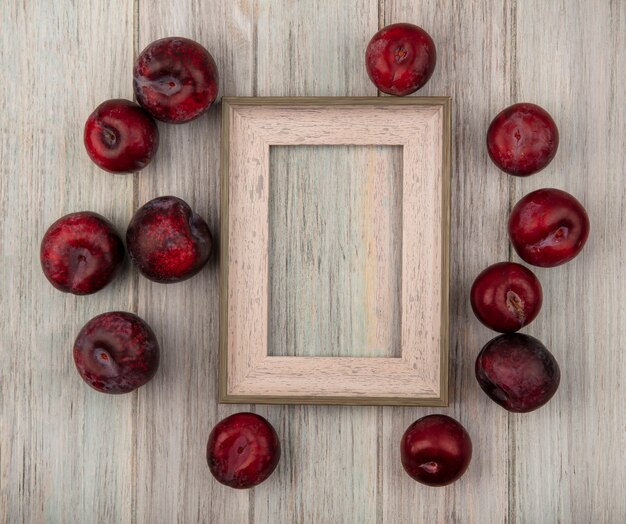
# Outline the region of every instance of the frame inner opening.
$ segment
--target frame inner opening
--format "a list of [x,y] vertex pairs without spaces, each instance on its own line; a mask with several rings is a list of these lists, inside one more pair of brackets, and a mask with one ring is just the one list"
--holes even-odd
[[299,146],[270,146],[269,217],[269,242],[268,351],[271,356],[401,357],[402,239],[402,146]]

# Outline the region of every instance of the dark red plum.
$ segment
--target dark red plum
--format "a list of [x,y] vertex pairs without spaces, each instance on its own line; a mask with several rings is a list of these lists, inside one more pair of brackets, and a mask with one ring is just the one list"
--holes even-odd
[[366,68],[371,81],[376,85],[378,89],[388,94],[399,96],[405,96],[418,90],[429,80],[435,68],[436,62],[436,50],[434,42],[428,33],[418,26],[407,23],[399,23],[386,26],[374,35],[367,46],[366,55]]
[[511,262],[502,262],[490,266],[477,276],[472,286],[470,295],[472,308],[476,316],[483,324],[491,329],[504,333],[514,332],[527,325],[535,319],[541,308],[543,297],[541,285],[534,273],[522,265]]
[[61,291],[79,295],[92,294],[103,288],[113,280],[123,263],[125,250],[122,240],[112,224],[99,214],[85,211],[65,215],[50,226],[42,239],[40,251],[40,259],[43,272],[52,285]]
[[559,135],[557,127],[551,116],[542,108],[534,104],[526,103],[518,103],[506,108],[496,116],[490,125],[487,134],[487,145],[489,156],[498,168],[511,175],[523,177],[537,173],[546,167],[552,160],[556,154],[559,142]]
[[88,154],[93,162],[101,168],[112,173],[127,173],[139,171],[148,165],[157,151],[159,143],[159,133],[155,122],[148,112],[135,103],[122,99],[113,99],[100,104],[88,118],[84,128],[84,144]]
[[401,462],[408,475],[418,482],[431,486],[444,486],[452,483],[460,478],[465,472],[470,463],[472,455],[472,443],[468,433],[462,425],[452,418],[444,415],[430,415],[419,419],[408,427],[401,440]]
[[557,391],[560,381],[560,372],[558,364],[553,356],[539,340],[524,334],[515,333],[498,336],[486,344],[478,355],[475,365],[476,377],[481,388],[492,400],[511,412],[525,413],[537,409],[547,403]]
[[218,95],[218,72],[216,64],[210,53],[198,43],[190,39],[179,37],[169,37],[152,42],[140,53],[136,61],[133,74],[135,95],[138,103],[157,119],[169,123],[184,123],[196,118],[209,109]]
[[509,236],[516,252],[527,263],[542,267],[554,267],[565,263],[576,257],[583,248],[588,238],[590,227],[588,215],[583,206],[570,194],[561,190],[548,188],[531,192],[520,200],[512,210],[508,224]]
[[211,253],[212,239],[207,224],[200,216],[193,212],[187,203],[177,197],[165,196],[153,199],[137,210],[128,227],[126,237],[130,258],[145,277],[158,283],[171,283],[183,281],[198,273],[207,262]]
[[245,412],[232,415],[219,422],[210,433],[207,445],[207,460],[210,471],[219,482],[233,488],[242,489],[250,488],[261,483],[269,477],[278,465],[281,453],[281,446],[276,432],[271,424],[264,418],[253,413]]
[[105,313],[94,317],[81,329],[74,343],[73,353],[75,365],[83,380],[93,388],[101,392],[113,394],[128,393],[147,383],[155,374],[158,368],[160,355],[159,345],[153,332],[147,323],[134,314],[120,311]]

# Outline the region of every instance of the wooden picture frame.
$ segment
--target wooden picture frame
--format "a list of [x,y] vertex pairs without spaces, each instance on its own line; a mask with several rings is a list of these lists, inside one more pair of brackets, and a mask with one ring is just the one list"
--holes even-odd
[[[333,404],[446,406],[448,402],[450,172],[450,97],[296,97],[223,97],[222,102],[219,402],[228,403]],[[268,348],[268,218],[270,146],[289,145],[402,146],[402,220],[400,357],[269,356]]]

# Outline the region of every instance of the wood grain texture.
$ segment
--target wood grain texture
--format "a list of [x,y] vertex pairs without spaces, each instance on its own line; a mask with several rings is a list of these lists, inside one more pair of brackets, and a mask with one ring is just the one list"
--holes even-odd
[[[403,99],[370,97],[357,99],[319,98],[270,98],[267,106],[262,98],[223,98],[222,203],[222,234],[221,281],[220,400],[224,402],[313,403],[351,402],[381,404],[397,401],[403,405],[447,405],[448,309],[444,310],[448,276],[447,255],[449,239],[449,99],[416,97]],[[311,238],[307,219],[297,221],[293,233],[271,231],[270,190],[276,195],[287,193],[275,184],[303,177],[302,168],[290,163],[290,178],[271,179],[271,147],[291,144],[340,146],[323,150],[313,165],[326,165],[326,179],[318,179],[305,197],[307,201],[331,201],[330,193],[341,202],[344,222],[359,222],[360,199],[354,209],[345,205],[346,194],[334,192],[336,184],[318,185],[329,177],[347,180],[346,175],[331,168],[337,161],[331,150],[342,152],[343,146],[402,145],[402,176],[397,188],[401,195],[396,232],[387,230],[387,237],[399,235],[398,338],[400,357],[374,358],[360,356],[361,348],[347,348],[355,353],[349,357],[316,357],[321,340],[309,339],[300,356],[268,356],[268,344],[277,336],[284,336],[284,328],[272,318],[270,284],[284,273],[272,265],[270,237],[290,248],[276,264],[300,270],[303,255],[312,268],[293,289],[303,302],[305,318],[297,329],[308,331],[316,318],[342,328],[337,312],[317,295],[307,309],[305,296],[316,293],[320,279],[331,280],[333,292],[351,298],[350,281],[334,280],[334,267],[321,274],[319,236]],[[372,161],[369,191],[381,197],[383,187]],[[350,273],[363,287],[374,284],[374,276],[351,269]],[[339,213],[325,214],[315,208],[315,220],[341,224]],[[393,303],[366,301],[379,311],[393,311]],[[346,240],[368,248],[367,241],[358,230],[355,238]],[[365,202],[368,214],[382,215],[369,201]],[[363,309],[355,311],[361,322],[367,320],[368,312]],[[343,261],[344,242],[335,249]],[[359,171],[363,189],[368,190]],[[385,266],[395,269],[385,258]],[[298,210],[307,207],[299,201]]]
[[0,89],[0,156],[1,160],[0,205],[0,312],[0,360],[0,522],[91,522],[96,514],[102,521],[130,521],[133,449],[132,440],[132,396],[105,398],[84,384],[74,368],[72,353],[73,340],[84,323],[97,314],[113,309],[128,309],[132,305],[127,273],[122,275],[95,299],[62,294],[53,288],[42,275],[39,260],[39,246],[46,228],[65,213],[90,209],[110,218],[120,230],[130,218],[132,195],[132,177],[114,177],[96,168],[88,159],[81,141],[84,121],[97,104],[108,98],[131,96],[130,72],[133,50],[125,43],[132,40],[132,8],[126,0],[83,2],[0,2],[0,65],[3,80]]
[[[378,503],[377,452],[377,421],[380,408],[322,406],[258,407],[254,411],[267,417],[283,431],[283,457],[272,480],[274,486],[267,484],[256,488],[251,499],[253,507],[252,521],[260,523],[363,523],[376,521]],[[377,2],[370,0],[343,1],[317,0],[301,2],[263,0],[258,3],[257,39],[257,96],[358,96],[375,95],[376,91],[361,66],[367,41],[377,28],[378,12]]]
[[[525,522],[617,523],[626,521],[626,393],[626,356],[620,345],[626,334],[626,316],[624,256],[624,233],[626,202],[626,4],[622,2],[543,2],[534,0],[517,4],[516,60],[515,80],[517,100],[538,103],[552,115],[560,129],[560,147],[554,161],[542,172],[530,178],[514,180],[512,204],[532,190],[550,186],[568,191],[582,202],[590,215],[591,231],[587,245],[578,257],[562,267],[536,270],[544,289],[543,311],[526,331],[544,342],[561,366],[561,386],[555,397],[545,408],[525,416],[511,415],[511,445],[513,452],[511,496],[512,521]],[[551,49],[550,54],[536,52]]]
[[469,291],[473,278],[488,264],[507,259],[506,214],[509,199],[507,177],[492,172],[483,139],[491,116],[509,102],[510,35],[509,14],[502,2],[481,0],[442,5],[439,1],[421,1],[418,9],[413,1],[386,0],[384,24],[405,21],[417,23],[429,32],[437,43],[438,57],[437,69],[428,84],[420,91],[420,95],[449,94],[453,99],[452,230],[451,275],[451,365],[450,408],[435,410],[456,418],[468,429],[474,445],[474,461],[461,481],[442,489],[427,489],[411,480],[404,472],[400,463],[399,442],[406,427],[416,419],[435,411],[431,409],[408,409],[384,408],[381,447],[382,521],[391,524],[399,522],[453,522],[500,523],[508,520],[508,421],[505,412],[489,400],[478,387],[474,375],[474,360],[482,345],[493,335],[476,321],[469,306]]
[[[0,312],[0,522],[112,522],[303,523],[526,522],[622,523],[626,518],[624,440],[626,362],[620,344],[626,334],[624,247],[626,197],[625,44],[626,8],[621,0],[527,0],[443,2],[432,0],[236,0],[94,0],[0,1],[0,64],[4,76],[0,89]],[[162,143],[154,164],[133,179],[111,176],[92,166],[82,148],[82,124],[92,109],[107,97],[132,97],[130,73],[134,51],[159,37],[176,34],[197,39],[212,51],[221,73],[221,95],[376,95],[362,65],[365,45],[380,23],[411,21],[429,30],[438,45],[438,69],[419,94],[453,96],[451,408],[435,410],[455,416],[470,430],[475,457],[465,477],[454,486],[438,490],[415,484],[402,472],[397,445],[406,425],[434,409],[331,406],[257,406],[251,409],[269,418],[282,438],[283,458],[269,481],[248,492],[232,491],[214,481],[205,465],[204,448],[210,428],[223,416],[249,406],[217,406],[218,286],[216,260],[190,282],[164,287],[142,280],[129,268],[108,288],[89,298],[58,294],[42,277],[38,259],[39,242],[48,225],[64,213],[90,208],[110,217],[122,232],[135,207],[160,194],[175,194],[187,200],[218,232],[219,106],[197,121],[183,126],[160,126]],[[468,290],[475,275],[487,265],[510,257],[505,225],[509,207],[526,192],[543,186],[565,188],[588,208],[593,228],[583,255],[564,267],[537,271],[545,292],[543,311],[526,331],[544,340],[561,364],[562,385],[552,402],[535,413],[510,416],[486,398],[475,382],[472,363],[481,346],[493,336],[469,313]],[[78,330],[92,316],[111,309],[135,310],[153,325],[163,347],[162,367],[153,382],[136,393],[119,397],[101,396],[83,384],[74,369],[69,349]],[[523,181],[505,176],[489,163],[483,141],[490,118],[511,102],[524,100],[539,103],[552,113],[561,131],[560,152],[544,172]]]
[[[138,314],[146,319],[160,338],[162,349],[160,370],[152,381],[138,392],[137,419],[136,522],[209,522],[240,523],[249,521],[248,492],[229,489],[213,480],[206,463],[206,442],[212,426],[223,417],[246,407],[217,406],[218,299],[217,256],[219,249],[219,202],[220,116],[219,106],[195,121],[181,126],[160,125],[161,145],[155,161],[139,175],[136,190],[136,206],[157,196],[171,194],[183,199],[206,220],[215,238],[217,249],[207,268],[190,280],[176,285],[159,285],[138,276]],[[253,87],[254,55],[254,5],[248,0],[198,1],[172,2],[168,0],[148,1],[139,0],[138,50],[155,39],[170,35],[187,36],[203,44],[213,55],[220,73],[220,94],[251,95]]]
[[273,325],[268,343],[269,356],[300,356],[306,354],[331,357],[401,357],[402,213],[402,146],[270,146],[269,233],[269,318]]

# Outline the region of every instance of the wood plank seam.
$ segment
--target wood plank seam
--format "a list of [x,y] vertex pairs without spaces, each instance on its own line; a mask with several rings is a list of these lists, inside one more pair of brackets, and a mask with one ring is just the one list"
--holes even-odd
[[[518,94],[517,84],[518,80],[517,73],[517,0],[509,0],[510,4],[508,14],[505,18],[507,26],[508,41],[504,51],[509,53],[510,75],[510,79],[509,83],[510,87],[509,102],[512,104],[518,102],[517,98]],[[509,413],[507,416],[507,437],[508,441],[507,458],[507,469],[508,485],[507,500],[508,508],[507,515],[509,524],[516,523],[516,516],[515,512],[516,504],[515,500],[516,492],[515,482],[516,460],[516,448],[515,429],[513,423],[513,414]],[[515,187],[514,177],[508,177],[508,211],[507,216],[509,216],[513,207]],[[512,245],[509,241],[508,246],[508,261],[513,261],[513,250]],[[506,10],[506,3],[504,7]]]
[[[139,399],[137,390],[133,394],[131,414],[132,418],[131,425],[131,437],[132,441],[131,462],[132,481],[131,490],[131,524],[137,524],[137,502],[138,498],[137,487],[138,434],[137,416]],[[133,59],[135,61],[140,51],[139,45],[140,39],[140,0],[133,0]],[[139,311],[139,274],[135,271],[132,275],[131,290],[132,312],[137,315]],[[139,172],[132,173],[133,178],[132,193],[132,205],[131,216],[139,207]],[[133,101],[137,101],[133,89]]]

